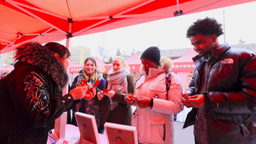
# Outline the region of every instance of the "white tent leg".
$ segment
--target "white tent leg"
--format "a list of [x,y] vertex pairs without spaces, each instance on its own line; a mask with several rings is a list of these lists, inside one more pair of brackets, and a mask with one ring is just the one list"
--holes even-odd
[[[69,50],[71,48],[69,47],[70,45],[70,38],[66,38],[66,46]],[[68,88],[69,82],[68,85],[64,88],[62,93],[64,94],[62,95],[66,95],[68,92]],[[66,71],[67,71],[68,77],[69,75],[69,66]]]
[[[61,139],[65,139],[66,128],[67,120],[67,112],[64,113],[57,119],[55,121],[54,131],[58,138]],[[69,84],[67,84],[67,85],[64,89],[63,87],[62,94],[63,96],[67,94],[68,92],[68,88]],[[66,46],[69,50],[70,42],[70,38],[67,38],[66,41]],[[69,74],[69,66],[67,70],[66,69],[68,76]]]

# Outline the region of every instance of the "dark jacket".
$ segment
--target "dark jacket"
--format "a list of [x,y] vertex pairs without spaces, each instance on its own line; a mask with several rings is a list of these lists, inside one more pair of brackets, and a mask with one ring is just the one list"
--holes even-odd
[[[102,123],[104,126],[105,122],[110,122],[118,124],[131,125],[132,111],[131,106],[128,106],[124,98],[124,95],[118,92],[115,92],[115,94],[113,98],[112,99],[113,101],[118,102],[118,106],[116,107],[112,110],[109,109],[110,101],[108,96],[104,96],[102,100],[102,104],[100,105],[102,110]],[[132,75],[130,74],[128,75],[127,76],[127,83],[128,89],[127,87],[128,92],[133,94],[134,88],[134,79]],[[106,83],[105,88],[107,88],[108,84],[107,85]]]
[[[68,112],[68,123],[71,124],[78,126],[75,118],[75,112],[79,111],[84,113],[94,115],[97,124],[98,130],[99,133],[103,133],[104,127],[101,123],[102,115],[101,111],[99,107],[100,103],[99,99],[98,101],[97,93],[99,90],[103,90],[105,83],[105,81],[101,75],[100,76],[98,70],[97,73],[97,79],[100,80],[100,84],[97,86],[96,91],[96,96],[90,100],[82,99],[81,103],[77,103],[79,104],[73,106],[71,111]],[[78,80],[79,82],[83,79],[85,79],[84,75],[85,71],[83,70],[82,69],[79,73],[79,75],[75,77],[74,81],[73,81],[70,89],[72,90],[72,89],[76,87]],[[96,79],[92,79],[90,78],[89,83],[90,81],[93,87],[94,83],[95,85]],[[81,106],[78,111],[76,108],[80,106]],[[72,116],[72,120],[71,118]]]
[[[207,121],[209,144],[256,144],[256,119],[255,115],[256,107],[256,55],[244,50],[234,49],[227,47],[220,47],[220,48],[213,50],[213,62],[207,72],[209,75],[206,74],[206,87],[207,91],[204,95],[205,102],[206,116],[198,119],[206,119]],[[197,56],[193,58],[195,64],[193,76],[187,92],[191,95],[197,94],[200,86],[200,76],[203,70],[203,64],[200,57]],[[184,125],[184,128],[190,125],[194,124],[195,117],[197,109],[193,108],[188,115]]]
[[72,96],[68,94],[62,97],[59,97],[61,90],[66,84],[68,80],[68,76],[63,66],[51,53],[38,43],[32,42],[24,44],[17,49],[16,60],[18,61],[15,65],[14,70],[3,79],[1,80],[0,85],[0,143],[3,144],[9,143],[30,144],[30,143],[37,144],[45,144],[47,141],[48,132],[52,123],[56,119],[74,103]]

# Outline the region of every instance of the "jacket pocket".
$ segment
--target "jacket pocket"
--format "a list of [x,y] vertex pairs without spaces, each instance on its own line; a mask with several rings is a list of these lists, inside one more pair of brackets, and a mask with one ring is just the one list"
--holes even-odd
[[[150,96],[149,96],[150,98],[167,99],[166,85],[152,84],[154,85],[150,85],[149,90],[150,88]],[[149,118],[148,120],[150,124],[164,124],[165,122],[165,115],[149,110],[148,116]]]
[[167,95],[166,86],[165,85],[161,85],[153,84],[155,85],[151,85],[150,88],[150,96],[148,97],[152,98],[167,99]]
[[165,115],[151,111],[150,111],[148,115],[148,120],[150,124],[164,124],[165,122]]
[[138,117],[139,115],[137,109],[133,112],[132,117],[132,126],[138,127],[137,126]]

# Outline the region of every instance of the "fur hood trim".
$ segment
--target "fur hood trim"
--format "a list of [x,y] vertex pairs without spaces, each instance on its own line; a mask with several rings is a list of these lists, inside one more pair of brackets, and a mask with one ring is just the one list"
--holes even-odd
[[162,57],[160,60],[160,66],[161,68],[166,70],[167,71],[171,70],[171,69],[173,65],[173,60],[172,62],[171,58],[167,57]]
[[16,48],[17,51],[15,57],[15,61],[25,62],[29,64],[34,66],[38,66],[41,69],[53,79],[53,81],[55,81],[59,88],[61,88],[65,87],[68,81],[68,75],[61,62],[55,58],[53,54],[38,42],[27,42],[23,44],[22,44]]

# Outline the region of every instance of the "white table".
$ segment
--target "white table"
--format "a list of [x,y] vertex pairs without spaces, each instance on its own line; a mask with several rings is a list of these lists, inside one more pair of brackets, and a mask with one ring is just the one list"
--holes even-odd
[[[80,133],[78,127],[75,126],[70,124],[67,124],[66,127],[65,139],[59,139],[57,142],[53,141],[49,135],[48,138],[47,144],[53,144],[57,143],[58,144],[62,144],[64,140],[70,143],[66,143],[68,144],[74,144],[78,143],[80,137]],[[100,142],[102,144],[109,144],[107,138],[105,134],[99,134]],[[51,131],[54,132],[54,130]]]

